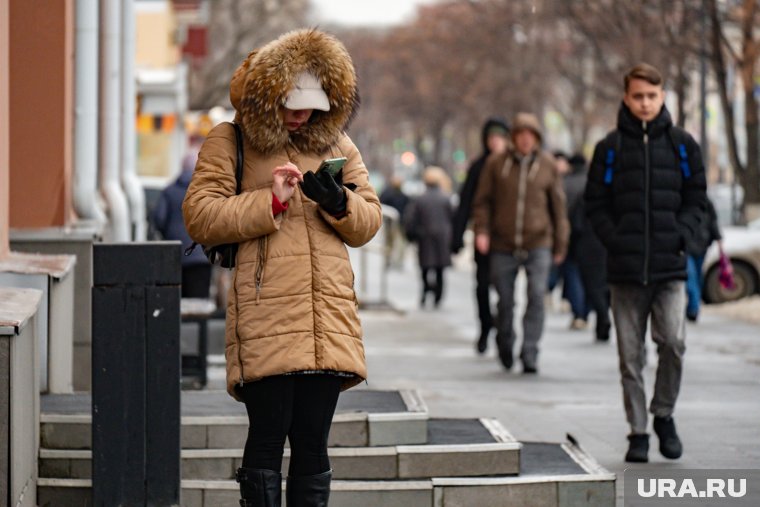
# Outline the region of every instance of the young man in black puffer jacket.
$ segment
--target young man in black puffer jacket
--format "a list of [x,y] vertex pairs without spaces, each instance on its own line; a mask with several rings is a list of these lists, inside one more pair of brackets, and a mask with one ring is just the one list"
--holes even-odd
[[652,338],[656,342],[659,355],[654,393],[649,409],[654,416],[654,431],[659,436],[660,451],[666,458],[675,459],[682,455],[682,447],[672,416],[680,385],[685,344],[685,298],[686,260],[685,245],[691,241],[703,219],[705,202],[705,177],[699,146],[689,134],[673,125],[664,103],[663,79],[658,70],[648,64],[640,64],[629,71],[624,80],[625,94],[619,111],[617,128],[596,146],[585,193],[586,214],[608,253],[607,267],[617,339],[624,403],[631,430],[626,462],[648,462],[648,419],[642,370],[645,363],[644,341],[649,317],[652,323]]

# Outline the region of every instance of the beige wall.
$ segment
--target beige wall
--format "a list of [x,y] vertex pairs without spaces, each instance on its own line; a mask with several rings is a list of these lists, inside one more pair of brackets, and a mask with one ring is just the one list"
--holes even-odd
[[10,123],[13,127],[10,134],[10,226],[16,228],[58,227],[68,225],[72,216],[71,193],[71,177],[73,75],[73,8],[74,0],[10,0],[10,71]]
[[9,219],[9,204],[8,200],[9,178],[8,166],[9,162],[9,154],[8,150],[9,142],[8,80],[9,71],[8,48],[9,33],[8,14],[8,0],[0,0],[0,259],[7,255],[9,247],[8,239]]
[[175,42],[175,35],[176,25],[174,13],[170,2],[160,2],[136,3],[136,65],[140,67],[157,68],[174,67],[179,61],[180,49]]

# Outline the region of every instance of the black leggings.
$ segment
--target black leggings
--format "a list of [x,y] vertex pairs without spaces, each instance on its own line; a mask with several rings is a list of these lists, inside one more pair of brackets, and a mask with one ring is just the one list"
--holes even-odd
[[281,471],[285,438],[289,438],[291,453],[288,475],[292,477],[315,475],[328,471],[330,467],[327,451],[327,441],[340,390],[342,379],[334,375],[318,374],[284,375],[268,377],[261,380],[244,384],[240,392],[245,403],[249,419],[249,431],[243,457],[243,467]]

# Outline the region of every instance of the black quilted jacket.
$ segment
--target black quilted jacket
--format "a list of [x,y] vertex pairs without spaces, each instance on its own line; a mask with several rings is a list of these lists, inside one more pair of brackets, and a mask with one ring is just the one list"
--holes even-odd
[[[665,106],[655,120],[646,124],[635,117],[623,103],[618,114],[618,128],[597,144],[594,154],[584,195],[587,217],[608,252],[608,282],[646,284],[686,278],[686,264],[685,245],[692,240],[703,219],[705,202],[705,177],[699,146],[689,134],[672,125],[671,118]],[[683,144],[688,155],[688,170],[683,169],[678,144]]]

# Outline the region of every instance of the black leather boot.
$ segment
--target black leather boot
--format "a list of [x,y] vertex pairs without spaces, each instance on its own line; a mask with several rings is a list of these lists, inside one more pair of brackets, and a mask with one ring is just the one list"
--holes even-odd
[[649,434],[632,434],[627,437],[629,441],[629,448],[626,454],[625,459],[626,462],[640,463],[644,463],[648,462],[649,438]]
[[677,434],[673,418],[671,417],[659,417],[655,416],[654,421],[653,428],[659,439],[659,449],[661,454],[668,459],[677,459],[681,457],[683,451],[681,442]]
[[330,493],[330,486],[332,474],[332,469],[324,473],[310,476],[292,477],[287,477],[286,495],[287,507],[327,507]]
[[236,480],[240,485],[240,492],[241,496],[240,507],[281,507],[281,473],[264,469],[242,468],[237,469]]

